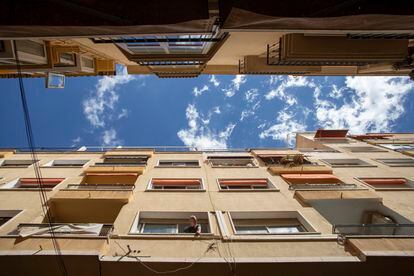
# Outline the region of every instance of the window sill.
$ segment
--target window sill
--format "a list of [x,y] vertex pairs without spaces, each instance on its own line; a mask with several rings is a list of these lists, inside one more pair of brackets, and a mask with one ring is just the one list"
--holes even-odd
[[220,238],[220,236],[212,234],[212,233],[203,233],[198,236],[195,236],[197,235],[191,233],[187,234],[154,234],[134,233],[130,233],[126,236],[119,236],[123,238],[125,237],[132,238],[157,239],[205,239]]
[[24,169],[32,167],[30,166],[25,167],[19,166],[0,166],[0,169],[10,169],[8,168],[17,169]]
[[239,168],[248,168],[246,169],[255,168],[259,168],[259,166],[210,166],[213,168],[236,168],[234,169]]
[[146,189],[145,192],[206,192],[206,190],[204,189],[170,189],[172,190],[164,189]]
[[40,166],[40,168],[51,168],[55,169],[62,168],[80,169],[84,168],[84,166]]
[[357,167],[362,168],[377,167],[379,166],[373,165],[333,165],[327,164],[333,168],[359,168]]
[[173,169],[181,168],[185,169],[186,168],[201,168],[201,166],[154,166],[154,168],[175,168]]

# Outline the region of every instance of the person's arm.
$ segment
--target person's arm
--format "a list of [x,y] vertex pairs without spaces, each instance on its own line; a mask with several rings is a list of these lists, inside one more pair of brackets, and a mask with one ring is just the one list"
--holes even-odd
[[197,228],[195,234],[197,236],[199,236],[201,233],[201,225],[199,224],[197,224],[196,227]]

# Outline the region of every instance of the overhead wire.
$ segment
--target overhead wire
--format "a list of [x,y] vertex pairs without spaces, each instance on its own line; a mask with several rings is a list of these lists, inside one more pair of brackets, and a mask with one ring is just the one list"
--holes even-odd
[[18,53],[16,40],[13,40],[13,45],[15,57],[17,72],[18,76],[19,88],[23,111],[25,127],[26,136],[36,178],[41,204],[41,208],[44,216],[47,220],[47,222],[52,243],[55,253],[58,268],[62,275],[66,276],[68,273],[61,252],[58,242],[57,242],[54,229],[49,211],[48,200],[46,192],[43,185],[42,176],[36,153],[33,133],[27,101],[23,79],[22,74],[22,70]]

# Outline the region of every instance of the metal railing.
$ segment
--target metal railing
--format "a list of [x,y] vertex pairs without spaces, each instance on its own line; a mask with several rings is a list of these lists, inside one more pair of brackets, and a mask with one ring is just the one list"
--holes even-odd
[[352,189],[356,189],[358,186],[355,184],[336,183],[330,184],[313,184],[308,183],[304,184],[290,184],[289,186],[289,190],[335,190]]
[[78,231],[75,230],[71,231],[59,230],[59,227],[69,226],[78,227],[87,227],[93,225],[100,225],[94,223],[88,224],[90,223],[54,223],[50,224],[46,223],[22,223],[17,226],[17,228],[13,231],[7,234],[9,235],[16,236],[21,236],[24,230],[34,233],[27,236],[47,236],[51,234],[50,228],[52,227],[54,235],[59,236],[76,235],[85,236],[106,237],[110,235],[113,230],[114,226],[113,224],[103,224],[99,232],[100,233],[96,233],[84,231],[83,233],[77,229]]
[[343,236],[414,236],[414,223],[388,223],[386,224],[341,224],[333,225],[332,230],[332,234],[337,234]]
[[100,166],[98,167],[105,166],[112,166],[129,167],[134,167],[138,166],[140,167],[144,167],[148,164],[146,162],[144,163],[118,163],[102,162],[98,162],[91,166]]
[[281,57],[280,40],[279,42],[272,44],[268,44],[267,47],[267,54],[266,59],[267,61],[267,65],[277,65],[280,61]]
[[134,190],[135,186],[134,184],[70,184],[63,190],[76,190],[97,191],[130,191]]

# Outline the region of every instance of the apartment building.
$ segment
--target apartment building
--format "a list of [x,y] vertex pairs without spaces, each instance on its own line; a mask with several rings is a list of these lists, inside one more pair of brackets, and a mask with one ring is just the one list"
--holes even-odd
[[151,1],[147,3],[123,0],[118,2],[82,0],[74,1],[54,1],[50,6],[47,0],[32,2],[18,0],[14,3],[0,4],[0,39],[8,40],[33,38],[77,42],[92,49],[99,55],[107,55],[110,59],[126,66],[130,74],[154,74],[161,78],[196,77],[202,74],[254,74],[325,75],[408,75],[414,77],[414,8],[405,0],[387,1],[308,1],[304,0],[282,1],[211,0]]
[[[183,148],[121,148],[103,149],[91,148],[38,150],[35,161],[26,149],[2,149],[0,153],[0,275],[152,275],[156,274],[203,275],[261,275],[268,274],[291,275],[324,275],[333,272],[337,275],[377,275],[406,274],[413,270],[414,234],[414,159],[393,148],[402,142],[413,147],[414,134],[368,134],[355,136],[347,135],[347,130],[319,130],[315,132],[297,133],[296,149],[281,149],[275,148],[211,151]],[[196,216],[200,234],[186,233],[190,216]],[[41,174],[36,176],[34,168],[38,164]]]

